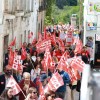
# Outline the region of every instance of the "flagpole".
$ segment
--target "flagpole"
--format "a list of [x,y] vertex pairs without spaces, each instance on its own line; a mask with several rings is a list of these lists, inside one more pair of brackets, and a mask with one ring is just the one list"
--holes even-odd
[[21,91],[25,98],[26,98],[26,96],[20,87],[19,87]]
[[26,96],[23,91],[17,83],[17,85],[18,87],[26,99]]
[[30,61],[34,69],[35,69],[31,59],[30,57]]

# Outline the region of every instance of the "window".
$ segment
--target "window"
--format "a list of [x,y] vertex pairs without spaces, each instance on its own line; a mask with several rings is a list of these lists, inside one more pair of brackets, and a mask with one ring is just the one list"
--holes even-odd
[[23,10],[26,11],[26,0],[23,0]]
[[38,30],[40,33],[40,22],[38,25]]
[[8,0],[5,0],[4,3],[4,9],[6,13],[8,10]]
[[8,12],[11,13],[12,13],[12,10],[13,0],[8,0]]
[[24,42],[26,42],[26,29],[24,32]]
[[[23,0],[15,0],[17,1],[16,5],[17,3],[17,10],[21,11],[22,9],[23,11]],[[25,1],[26,0],[24,0],[24,1]],[[15,2],[15,1],[14,0],[14,2]]]
[[22,38],[22,33],[21,35],[21,42],[20,40],[21,44],[20,44],[22,47],[22,41],[23,43]]
[[34,12],[33,11],[34,0],[30,0],[30,11]]
[[26,0],[26,12],[29,12],[30,10],[30,6],[29,8],[30,4],[30,0]]
[[[30,33],[30,29],[28,32],[28,37]],[[30,38],[28,38],[28,39],[28,44],[30,41],[29,42]]]
[[15,12],[17,9],[17,0],[13,0],[12,3],[12,12]]

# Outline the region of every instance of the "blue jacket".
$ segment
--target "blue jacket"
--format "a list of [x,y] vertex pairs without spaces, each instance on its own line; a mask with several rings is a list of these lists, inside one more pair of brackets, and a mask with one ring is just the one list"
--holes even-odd
[[66,90],[66,84],[69,84],[70,83],[70,79],[68,73],[64,72],[66,71],[62,71],[58,73],[62,76],[64,83],[64,85],[58,88],[56,92],[65,92]]

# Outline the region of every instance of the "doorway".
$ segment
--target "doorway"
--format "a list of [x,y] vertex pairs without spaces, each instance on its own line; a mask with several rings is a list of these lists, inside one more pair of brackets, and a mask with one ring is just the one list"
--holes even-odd
[[96,41],[95,44],[95,66],[98,66],[100,69],[100,41]]

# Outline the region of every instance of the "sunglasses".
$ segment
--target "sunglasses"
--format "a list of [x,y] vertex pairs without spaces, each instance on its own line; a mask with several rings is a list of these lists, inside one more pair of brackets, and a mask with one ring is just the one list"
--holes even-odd
[[11,72],[13,70],[7,70],[5,71]]
[[31,92],[35,94],[38,92]]
[[55,98],[55,96],[52,96],[50,97]]
[[49,95],[50,97],[55,98],[55,96],[51,95]]

